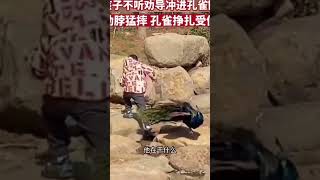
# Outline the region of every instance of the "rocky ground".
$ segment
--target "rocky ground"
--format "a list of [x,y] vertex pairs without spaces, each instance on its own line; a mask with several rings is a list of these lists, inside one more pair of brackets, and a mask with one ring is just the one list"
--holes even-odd
[[[165,180],[169,178],[173,180],[192,180],[199,179],[208,180],[210,175],[205,172],[208,172],[206,165],[208,165],[208,145],[209,139],[205,137],[208,132],[208,123],[195,132],[202,132],[203,137],[199,136],[197,140],[191,140],[187,138],[178,138],[178,140],[171,140],[171,144],[155,142],[150,141],[143,143],[136,142],[141,137],[135,133],[134,129],[138,129],[136,123],[130,123],[130,120],[124,119],[118,116],[116,120],[122,122],[118,127],[122,126],[126,130],[121,132],[114,127],[114,132],[111,136],[111,140],[115,140],[119,143],[112,144],[111,149],[112,154],[111,157],[111,173],[112,179],[154,179]],[[0,179],[7,180],[20,180],[22,176],[26,179],[39,180],[47,180],[40,176],[41,166],[36,165],[34,157],[36,153],[47,149],[46,140],[26,134],[19,135],[2,131],[0,131]],[[300,164],[298,167],[302,180],[318,180],[320,176],[320,151],[309,150],[302,153],[296,154],[292,154],[293,159]],[[155,154],[151,155],[143,155],[141,150],[142,144],[146,144],[150,146],[167,146],[175,145],[177,147],[177,154],[173,154],[168,156]],[[72,159],[78,161],[83,161],[83,152],[84,154],[82,139],[78,138],[73,138],[71,147],[72,151]],[[113,109],[113,116],[116,116],[118,109]],[[318,157],[315,162],[315,157]],[[204,172],[207,174],[202,174]]]
[[[26,134],[21,134],[9,133],[5,131],[0,131],[0,179],[7,180],[17,180],[22,178],[26,179],[39,180],[46,180],[46,178],[41,177],[40,173],[42,167],[36,163],[35,155],[40,152],[46,151],[47,147],[46,140],[41,138],[36,137],[32,135]],[[82,138],[73,138],[72,143],[70,147],[72,159],[75,161],[75,164],[79,164],[84,161],[84,144]]]
[[[140,128],[136,120],[132,119],[124,119],[121,114],[122,107],[118,105],[113,105],[111,109],[111,137],[110,150],[111,162],[111,179],[116,180],[131,179],[135,180],[142,179],[157,179],[161,180],[174,179],[172,180],[192,179],[196,180],[201,179],[209,180],[210,178],[209,172],[210,154],[210,114],[205,114],[205,122],[203,126],[195,130],[194,134],[190,136],[188,129],[181,124],[160,124],[153,126],[156,136],[153,140],[147,141],[140,141],[143,135],[139,134]],[[163,148],[169,147],[169,151],[162,151],[158,149],[162,147]],[[145,148],[150,147],[149,151]],[[155,151],[150,149],[154,147]]]
[[[122,104],[122,96],[123,90],[118,81],[122,74],[122,68],[123,60],[127,57],[116,54],[111,54],[111,100],[114,104],[111,107],[111,140],[110,144],[111,168],[111,180],[136,179],[157,179],[162,180],[171,179],[175,180],[190,179],[210,179],[210,85],[210,68],[209,45],[208,41],[205,37],[192,35],[183,35],[175,33],[157,33],[148,36],[140,48],[144,48],[145,56],[139,56],[142,61],[154,67],[156,71],[157,80],[155,81],[149,97],[151,106],[163,101],[189,102],[195,107],[199,108],[202,113],[205,114],[205,121],[203,125],[197,129],[193,135],[190,135],[188,128],[182,124],[158,124],[153,126],[153,130],[156,136],[153,140],[147,141],[140,141],[142,137],[139,125],[136,120],[132,120],[124,119],[121,114]],[[133,33],[122,34],[128,38],[132,38]],[[111,46],[116,47],[120,43],[114,40]],[[163,153],[161,149],[167,149],[168,152]],[[146,152],[148,147],[151,153]]]
[[276,153],[281,149],[275,144],[275,138],[278,138],[284,150],[295,163],[300,173],[301,179],[319,179],[318,170],[319,165],[318,154],[319,148],[318,135],[319,103],[319,36],[316,35],[319,27],[319,1],[289,0],[278,1],[266,0],[255,3],[249,1],[221,1],[215,6],[216,13],[211,19],[215,27],[214,31],[215,45],[212,56],[214,57],[213,76],[214,89],[215,93],[213,100],[214,112],[214,118],[227,126],[236,126],[251,130],[265,147]]
[[[178,180],[210,180],[209,170],[210,154],[209,155],[210,145],[210,114],[205,114],[205,121],[204,125],[195,131],[194,135],[189,135],[188,131],[183,125],[167,124],[163,124],[153,127],[158,136],[152,141],[139,141],[142,137],[139,133],[140,128],[137,122],[133,119],[124,119],[121,113],[122,105],[112,104],[111,109],[110,162],[111,180],[117,180],[130,179],[134,180],[147,179],[154,179],[165,180],[169,179]],[[34,180],[46,180],[40,176],[41,166],[36,165],[35,154],[46,150],[47,146],[45,139],[39,138],[32,135],[10,133],[0,130],[0,179],[7,180],[17,180],[23,177]],[[76,162],[84,161],[84,152],[85,146],[82,138],[73,138],[72,143],[70,147],[72,159]],[[168,152],[146,151],[144,147],[169,147]],[[174,151],[171,147],[175,147]]]
[[[252,130],[266,147],[275,152],[280,151],[274,143],[274,137],[277,137],[299,169],[301,178],[307,180],[319,179],[320,150],[318,126],[320,93],[319,95],[319,56],[320,48],[318,0],[264,0],[258,1],[248,0],[234,1],[222,0],[216,2],[214,8],[215,14],[210,18],[214,27],[214,51],[208,54],[209,47],[203,37],[186,38],[176,34],[154,35],[149,32],[145,47],[145,42],[135,38],[134,32],[121,33],[121,38],[112,39],[111,52],[111,86],[112,102],[119,104],[112,107],[112,133],[111,138],[112,174],[115,179],[129,178],[124,171],[132,178],[141,179],[149,177],[163,179],[170,177],[174,179],[207,178],[208,172],[203,176],[202,171],[207,172],[207,168],[200,168],[200,164],[207,164],[207,149],[209,141],[209,90],[210,58],[214,60],[212,85],[215,95],[213,99],[214,119],[228,125],[236,125]],[[1,127],[24,132],[38,132],[41,86],[40,82],[32,78],[23,59],[25,52],[33,47],[39,36],[40,0],[33,0],[23,5],[25,12],[17,9],[17,2],[6,0],[0,7],[1,15],[15,20],[8,38],[11,44],[3,54],[5,67],[0,79],[0,123]],[[121,94],[122,90],[116,82],[120,75],[123,56],[136,52],[143,61],[152,65],[158,70],[159,78],[155,85],[151,99],[153,103],[168,98],[172,100],[185,100],[197,105],[207,116],[205,125],[198,129],[199,137],[187,137],[183,127],[174,127],[166,125],[154,141],[138,142],[141,137],[137,132],[138,127],[136,122],[122,118],[120,112]],[[0,179],[17,179],[20,174],[28,174],[29,178],[37,180],[39,167],[35,165],[33,157],[36,150],[32,146],[12,147],[0,146],[0,166],[1,170]],[[167,155],[142,155],[144,144],[168,146],[177,146],[177,154]],[[28,136],[33,141],[25,140],[26,135],[6,134],[0,136],[1,142],[25,143],[41,147],[45,144],[43,140]],[[198,62],[202,62],[202,67],[194,67]],[[14,111],[5,109],[10,105]],[[186,176],[176,172],[187,172]]]
[[[210,113],[210,61],[208,40],[203,36],[179,35],[177,31],[170,30],[166,35],[167,29],[156,35],[152,32],[148,32],[148,37],[145,41],[137,40],[134,33],[116,33],[116,39],[111,39],[111,85],[110,89],[111,99],[114,104],[111,110],[111,180],[136,179],[209,179],[209,173]],[[12,17],[16,22],[10,25],[11,30],[8,36],[8,44],[4,44],[6,48],[3,54],[4,71],[0,77],[0,118],[0,128],[16,132],[31,133],[43,135],[40,112],[42,91],[43,87],[40,81],[36,79],[31,75],[28,63],[30,59],[25,58],[38,40],[40,25],[33,21],[33,17],[40,17],[41,8],[36,8],[26,5],[26,9],[32,9],[22,16],[15,10],[15,1],[5,1],[5,7],[9,7],[10,11],[0,8],[6,18]],[[190,136],[186,128],[180,125],[166,124],[162,127],[153,127],[159,131],[155,141],[146,141],[140,142],[140,137],[138,123],[134,120],[123,119],[119,107],[122,102],[122,89],[119,85],[118,80],[122,72],[122,61],[128,54],[138,54],[142,61],[156,68],[158,78],[154,85],[150,98],[151,104],[166,100],[185,101],[197,106],[206,116],[204,125],[196,130],[195,136]],[[26,178],[34,180],[41,179],[39,175],[41,167],[35,164],[34,156],[37,151],[44,150],[46,146],[45,140],[29,136],[33,141],[27,143],[29,147],[16,147],[2,148],[4,161],[0,161],[0,179],[14,180],[23,174],[28,174]],[[155,154],[148,155],[143,153],[146,145],[151,146],[175,148],[176,153],[159,155]],[[81,160],[83,152],[82,145],[74,144],[78,149],[74,154],[74,160]],[[24,143],[24,135],[16,134],[8,134],[17,143]],[[3,137],[4,143],[10,142],[10,138],[0,134],[0,141]],[[41,3],[37,0],[31,1],[40,7]],[[25,27],[23,33],[17,30]],[[4,29],[0,25],[0,33]]]

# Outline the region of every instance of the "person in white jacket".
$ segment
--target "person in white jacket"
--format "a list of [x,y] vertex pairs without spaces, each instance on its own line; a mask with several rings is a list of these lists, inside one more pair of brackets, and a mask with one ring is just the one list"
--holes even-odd
[[108,150],[107,143],[109,122],[107,118],[109,117],[109,89],[108,85],[109,73],[109,50],[107,49],[109,42],[108,14],[98,0],[45,0],[43,11],[43,22],[39,48],[33,56],[31,65],[33,74],[43,81],[45,89],[43,100],[42,114],[48,129],[48,135],[49,153],[52,158],[45,166],[42,175],[48,178],[70,178],[74,176],[72,165],[71,161],[69,157],[68,146],[70,143],[70,135],[65,121],[68,116],[70,116],[84,126],[83,130],[85,135],[92,146],[93,159],[102,161],[107,159],[106,155]]
[[133,117],[132,110],[131,112],[132,106],[131,99],[135,100],[134,101],[137,105],[140,110],[142,110],[146,109],[146,101],[145,94],[147,89],[147,85],[146,76],[148,76],[152,78],[155,78],[155,72],[153,68],[139,61],[138,57],[136,55],[132,54],[124,61],[123,69],[123,73],[121,78],[120,80],[120,84],[123,88],[124,89],[123,98],[125,104],[125,108],[126,110],[124,114],[125,119],[126,118],[131,118]]

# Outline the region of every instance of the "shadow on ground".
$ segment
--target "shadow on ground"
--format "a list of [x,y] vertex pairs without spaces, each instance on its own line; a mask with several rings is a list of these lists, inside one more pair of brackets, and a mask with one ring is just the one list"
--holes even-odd
[[164,136],[164,138],[169,139],[175,139],[183,137],[189,139],[193,140],[197,140],[200,135],[200,133],[193,131],[193,133],[190,132],[190,129],[184,126],[177,126],[169,125],[165,125],[160,129],[160,133],[163,134],[168,134]]

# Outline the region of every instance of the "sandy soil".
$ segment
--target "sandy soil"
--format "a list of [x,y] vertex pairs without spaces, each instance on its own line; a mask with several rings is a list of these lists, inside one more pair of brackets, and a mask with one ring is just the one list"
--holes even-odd
[[40,176],[41,167],[35,164],[35,154],[41,149],[45,146],[45,139],[39,139],[29,135],[20,135],[12,134],[1,131],[0,134],[0,180],[17,180],[22,178],[26,179],[35,180],[44,180],[46,179]]
[[[41,171],[42,167],[36,163],[35,155],[40,152],[45,151],[47,147],[46,140],[29,135],[19,135],[2,131],[0,131],[0,180],[18,180],[22,179],[33,180],[46,180],[48,179],[41,176]],[[81,151],[81,143],[80,145],[78,139],[74,138],[71,147],[76,150],[71,154],[71,158],[76,161],[84,161],[84,156],[83,151]]]

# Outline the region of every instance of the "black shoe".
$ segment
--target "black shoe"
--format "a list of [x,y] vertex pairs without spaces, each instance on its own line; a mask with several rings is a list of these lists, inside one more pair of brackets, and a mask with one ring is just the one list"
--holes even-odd
[[50,162],[46,164],[42,172],[41,173],[42,176],[46,178],[57,179],[66,179],[73,178],[73,169],[71,160],[66,156],[62,156],[55,159],[55,160]]
[[155,136],[151,131],[145,130],[144,129],[143,134],[142,140],[152,141],[155,137]]
[[144,124],[143,125],[143,139],[146,140],[152,140],[155,136],[153,132],[152,133],[152,129],[151,126]]

